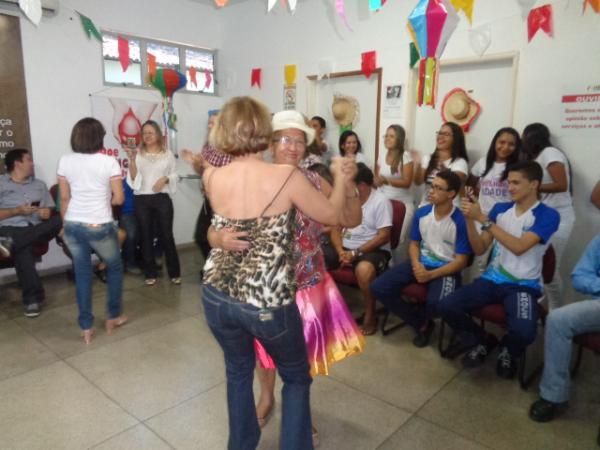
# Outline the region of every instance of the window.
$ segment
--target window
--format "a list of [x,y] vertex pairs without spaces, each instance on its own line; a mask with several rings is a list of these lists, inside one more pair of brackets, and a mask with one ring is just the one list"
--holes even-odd
[[[156,58],[156,68],[169,68],[185,74],[188,80],[186,87],[178,92],[216,94],[215,83],[215,50],[201,48],[164,41],[154,40],[111,32],[102,31],[103,40],[102,51],[104,84],[110,86],[123,86],[145,88],[152,88],[144,80],[148,70],[148,53]],[[119,35],[129,41],[129,50],[130,64],[125,72],[122,68],[119,60],[118,47],[118,39]]]

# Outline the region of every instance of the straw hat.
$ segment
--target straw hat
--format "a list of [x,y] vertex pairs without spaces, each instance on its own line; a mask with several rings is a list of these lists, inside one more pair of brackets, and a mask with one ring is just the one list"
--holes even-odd
[[332,113],[334,118],[339,125],[343,127],[350,125],[355,125],[358,120],[359,110],[359,105],[357,100],[353,97],[340,94],[335,94],[332,106]]
[[294,110],[284,110],[274,114],[272,118],[272,127],[274,132],[287,129],[296,129],[304,132],[306,136],[306,145],[308,146],[313,142],[315,135],[315,131],[312,127],[308,126],[303,115],[299,112]]
[[480,104],[470,97],[464,89],[460,88],[456,88],[447,93],[441,106],[441,114],[444,122],[454,122],[461,126],[466,133],[474,121],[480,113],[481,109]]

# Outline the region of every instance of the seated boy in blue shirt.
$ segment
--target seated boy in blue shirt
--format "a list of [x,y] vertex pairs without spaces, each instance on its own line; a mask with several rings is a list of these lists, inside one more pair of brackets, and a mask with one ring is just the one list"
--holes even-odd
[[[413,220],[409,250],[410,259],[385,272],[371,284],[371,292],[389,311],[397,315],[414,328],[417,333],[413,341],[414,346],[421,347],[427,346],[434,327],[433,319],[437,314],[437,307],[441,300],[461,285],[461,272],[467,265],[471,250],[468,239],[465,221],[462,212],[453,205],[453,200],[459,192],[461,185],[461,180],[453,171],[446,170],[438,173],[432,183],[429,198],[429,204],[418,209]],[[415,308],[401,298],[400,293],[404,287],[417,282],[427,284],[427,299],[426,308]]]
[[[462,358],[463,366],[468,368],[479,366],[498,343],[495,336],[485,332],[483,328],[472,320],[469,313],[484,306],[499,303],[504,305],[507,318],[507,333],[502,340],[502,348],[498,358],[496,370],[499,377],[512,378],[515,374],[518,359],[526,347],[535,340],[537,327],[537,299],[542,295],[541,276],[543,256],[549,245],[550,238],[558,228],[560,217],[559,212],[539,202],[538,195],[543,173],[540,165],[532,160],[515,164],[509,168],[508,175],[509,193],[514,201],[505,203],[497,203],[487,216],[483,214],[478,204],[464,198],[460,206],[466,218],[469,241],[476,255],[482,255],[493,244],[490,263],[484,273],[472,283],[463,287],[447,297],[440,307],[440,315],[459,335],[460,339],[448,350],[448,354],[455,354],[464,349],[473,348]],[[481,223],[481,234],[477,230],[475,222]]]

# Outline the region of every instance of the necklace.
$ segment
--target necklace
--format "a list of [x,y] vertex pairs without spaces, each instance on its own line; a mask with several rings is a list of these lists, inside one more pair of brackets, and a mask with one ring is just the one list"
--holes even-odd
[[166,153],[162,151],[157,153],[152,153],[145,151],[143,154],[144,158],[153,163],[161,159],[165,156]]

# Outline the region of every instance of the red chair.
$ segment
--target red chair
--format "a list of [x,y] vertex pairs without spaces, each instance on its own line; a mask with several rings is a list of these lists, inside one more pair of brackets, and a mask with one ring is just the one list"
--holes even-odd
[[592,332],[575,336],[573,342],[578,346],[577,355],[571,373],[572,378],[576,376],[580,367],[582,359],[583,350],[588,349],[592,351],[597,354],[600,354],[600,332]]
[[[502,304],[491,304],[475,310],[472,314],[473,317],[480,319],[483,328],[486,322],[492,323],[506,329],[507,321],[506,313]],[[542,277],[545,285],[549,283],[553,280],[556,263],[554,248],[550,245],[543,256],[542,269]],[[527,377],[525,377],[526,357],[526,350],[519,363],[518,374],[518,379],[522,389],[526,389],[531,382],[541,371],[543,366],[541,364]],[[542,303],[545,297],[543,296],[537,301],[538,311],[538,316],[543,327],[548,313],[546,308]],[[441,334],[443,334],[444,323],[442,326]],[[445,356],[443,350],[441,355]]]
[[[391,246],[392,250],[396,248],[399,242],[402,227],[406,210],[404,203],[396,200],[390,200],[392,205],[393,213],[391,233]],[[342,267],[329,271],[329,273],[336,282],[356,287],[358,287],[358,282],[355,275],[353,267]]]

